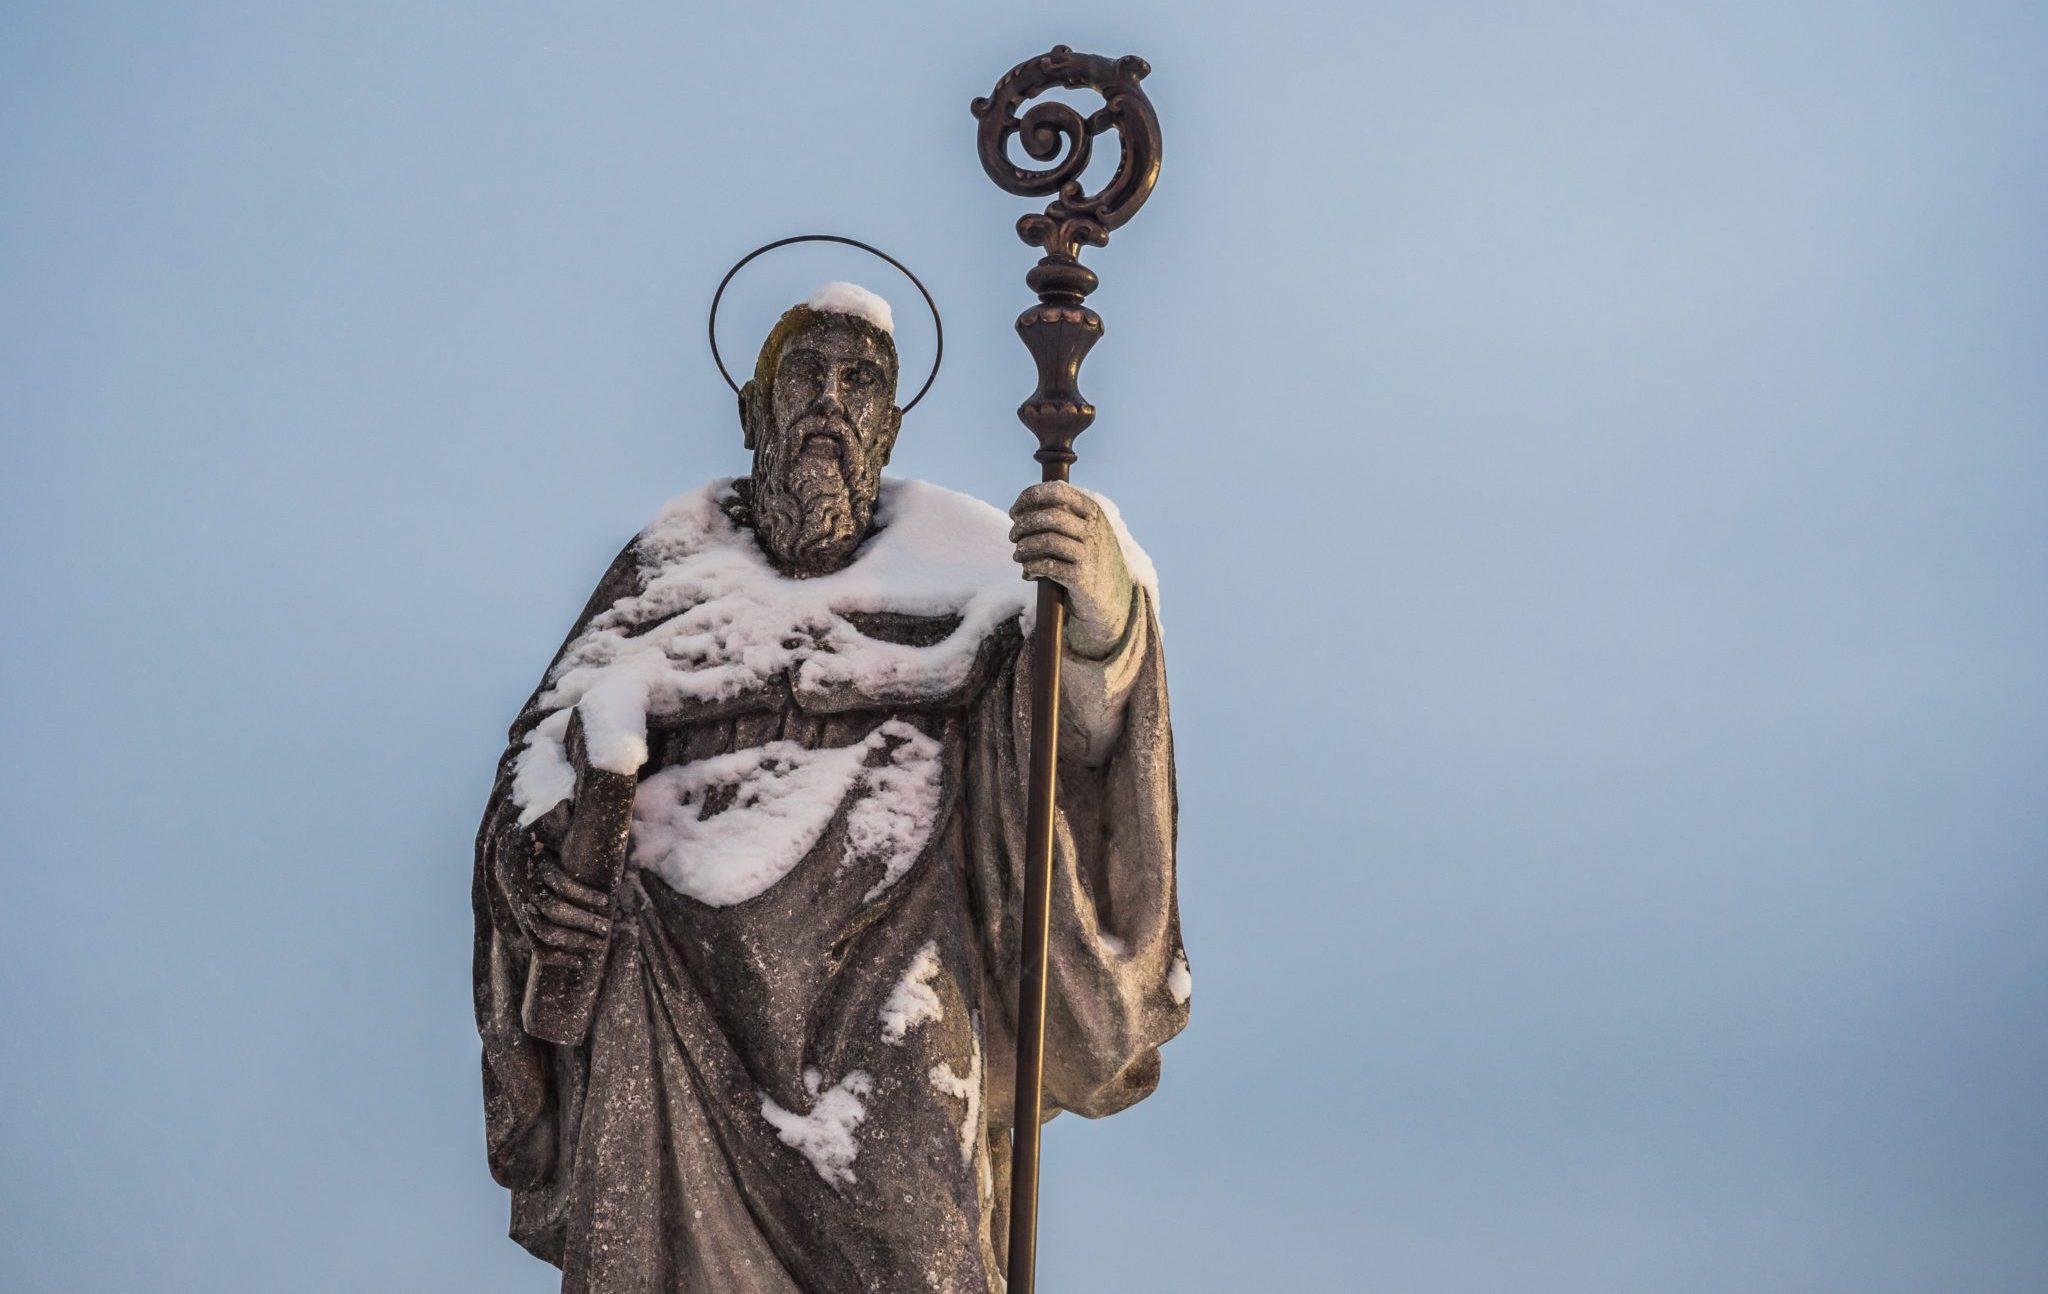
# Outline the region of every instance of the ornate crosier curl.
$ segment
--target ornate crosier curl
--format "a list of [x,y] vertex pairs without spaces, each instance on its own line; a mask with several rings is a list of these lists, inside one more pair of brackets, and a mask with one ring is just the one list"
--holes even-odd
[[[991,96],[975,99],[970,109],[979,122],[978,151],[987,175],[1004,190],[1027,198],[1058,194],[1043,212],[1022,216],[1016,227],[1025,244],[1045,248],[1045,256],[1026,274],[1026,283],[1041,299],[1015,323],[1039,370],[1038,388],[1017,412],[1041,444],[1036,456],[1045,467],[1047,479],[1065,479],[1065,467],[1074,461],[1073,441],[1094,422],[1095,411],[1078,390],[1078,367],[1104,330],[1100,316],[1083,303],[1100,279],[1077,259],[1081,246],[1106,246],[1110,232],[1127,222],[1149,197],[1160,171],[1161,139],[1157,118],[1139,83],[1151,70],[1137,55],[1118,58],[1078,53],[1064,45],[1019,64],[999,80]],[[1122,149],[1117,171],[1098,193],[1085,193],[1081,178],[1090,163],[1094,137],[1115,129]],[[1018,112],[1030,100],[1052,88],[1091,89],[1103,96],[1103,106],[1085,116],[1068,104],[1052,99]],[[1021,167],[1009,160],[1008,143],[1016,135],[1028,157],[1052,164],[1038,171]]]
[[[1080,246],[1105,246],[1110,232],[1125,223],[1143,204],[1157,181],[1162,143],[1156,115],[1138,83],[1152,70],[1144,58],[1080,54],[1063,45],[1015,67],[999,81],[991,96],[974,100],[970,110],[980,122],[979,155],[989,177],[1007,192],[1029,197],[1059,194],[1043,214],[1026,215],[1018,221],[1018,234],[1028,245],[1044,247],[1050,256],[1075,260]],[[1115,129],[1123,145],[1120,164],[1109,182],[1095,195],[1084,194],[1080,179],[1091,162],[1094,137]],[[1085,117],[1070,105],[1055,100],[1037,104],[1019,117],[1018,108],[1054,87],[1093,90],[1103,95],[1104,105]],[[1029,158],[1054,164],[1042,170],[1027,170],[1009,161],[1008,140],[1015,134]]]

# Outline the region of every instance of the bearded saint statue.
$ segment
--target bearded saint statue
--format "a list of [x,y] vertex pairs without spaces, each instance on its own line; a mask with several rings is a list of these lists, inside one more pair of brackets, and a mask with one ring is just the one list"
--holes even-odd
[[[512,1195],[511,1235],[581,1294],[855,1294],[920,1291],[993,1294],[1003,1281],[1022,906],[1032,584],[1044,577],[1067,591],[1043,1112],[1103,1117],[1144,1098],[1160,1081],[1159,1049],[1186,1024],[1190,981],[1176,913],[1174,766],[1153,570],[1107,500],[1062,482],[1030,486],[1005,513],[934,485],[882,477],[902,421],[889,306],[863,288],[832,283],[779,319],[739,400],[752,472],[673,499],[612,563],[511,730],[476,842],[474,978],[490,1169]],[[538,1024],[565,982],[587,989],[587,1014],[572,1034]]]

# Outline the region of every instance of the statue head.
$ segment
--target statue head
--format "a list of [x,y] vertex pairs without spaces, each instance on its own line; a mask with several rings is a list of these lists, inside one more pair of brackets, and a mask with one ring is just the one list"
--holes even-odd
[[806,577],[829,573],[845,563],[870,530],[884,466],[889,461],[903,413],[896,404],[898,361],[887,303],[852,284],[833,283],[783,314],[760,350],[753,378],[740,390],[739,405],[746,446],[754,452],[751,507],[754,528],[770,559],[787,574]]

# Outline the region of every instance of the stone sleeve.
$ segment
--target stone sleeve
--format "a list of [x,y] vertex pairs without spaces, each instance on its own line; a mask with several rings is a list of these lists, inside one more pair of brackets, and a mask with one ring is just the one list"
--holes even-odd
[[1107,654],[1099,658],[1086,657],[1066,647],[1062,664],[1061,758],[1096,768],[1106,761],[1122,730],[1126,705],[1150,654],[1155,635],[1155,621],[1149,593],[1135,582],[1123,637]]
[[[1159,1047],[1185,1027],[1188,1012],[1175,876],[1176,791],[1165,673],[1156,620],[1149,596],[1140,596],[1137,622],[1085,686],[1079,704],[1098,713],[1117,709],[1117,723],[1090,731],[1086,759],[1062,760],[1058,787],[1047,1016],[1047,1106],[1098,1118],[1124,1108],[1154,1091],[1160,1075]],[[964,786],[971,891],[983,929],[990,1037],[988,1090],[992,1127],[1010,1123],[1025,842],[1024,809],[1030,741],[1031,664],[1027,645],[977,707]]]

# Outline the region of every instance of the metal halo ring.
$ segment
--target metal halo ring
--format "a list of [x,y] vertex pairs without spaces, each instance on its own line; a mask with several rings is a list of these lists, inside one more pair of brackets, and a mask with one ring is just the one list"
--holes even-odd
[[943,329],[938,307],[923,283],[901,262],[869,244],[844,236],[825,234],[806,234],[783,238],[756,248],[733,265],[718,285],[711,307],[708,329],[712,355],[721,375],[737,395],[740,391],[723,362],[716,338],[716,319],[723,293],[735,275],[751,261],[768,252],[792,244],[806,242],[835,242],[866,251],[887,262],[904,275],[920,292],[933,316],[935,331],[935,354],[931,373],[909,402],[900,407],[906,414],[923,398],[935,380],[943,355]]

